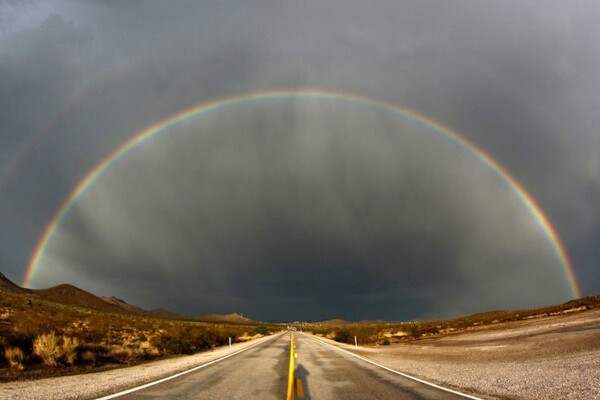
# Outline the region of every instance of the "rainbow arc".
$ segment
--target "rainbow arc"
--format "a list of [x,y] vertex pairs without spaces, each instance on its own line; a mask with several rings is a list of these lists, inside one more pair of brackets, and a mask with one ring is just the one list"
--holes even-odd
[[581,297],[581,293],[574,270],[563,243],[544,211],[518,180],[486,151],[469,141],[457,132],[441,123],[415,111],[387,102],[353,94],[330,91],[305,89],[307,90],[275,90],[254,92],[220,99],[199,104],[168,117],[150,126],[136,134],[117,148],[93,168],[81,179],[50,220],[36,246],[27,268],[22,285],[28,287],[43,258],[46,248],[60,225],[62,219],[77,200],[96,179],[116,161],[125,156],[130,151],[152,137],[165,131],[170,127],[203,114],[248,102],[273,100],[289,98],[314,98],[343,101],[378,107],[387,111],[398,114],[428,127],[439,134],[445,136],[459,144],[504,180],[526,207],[547,236],[562,267],[573,297]]

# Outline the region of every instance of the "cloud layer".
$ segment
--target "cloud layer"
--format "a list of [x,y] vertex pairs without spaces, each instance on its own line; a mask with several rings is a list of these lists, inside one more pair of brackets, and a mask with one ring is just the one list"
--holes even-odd
[[[251,2],[185,3],[176,7],[160,2],[122,4],[106,2],[6,2],[0,3],[0,266],[11,279],[20,280],[33,250],[50,218],[84,174],[130,137],[155,122],[200,102],[255,90],[312,87],[351,92],[407,106],[449,125],[492,155],[523,184],[549,215],[572,257],[584,294],[595,294],[599,286],[600,192],[598,116],[600,57],[597,4],[576,2],[516,2],[507,8],[505,2],[376,2]],[[216,112],[160,135],[119,160],[82,196],[63,221],[32,284],[39,287],[67,281],[100,294],[113,294],[146,307],[160,306],[190,313],[243,311],[258,318],[383,317],[400,319],[423,315],[441,315],[504,307],[526,307],[570,298],[563,272],[544,234],[507,185],[460,147],[425,127],[372,108],[344,103],[299,99],[246,105]]]
[[114,277],[134,277],[146,303],[166,284],[178,309],[227,311],[232,308],[268,319],[312,318],[317,306],[317,316],[374,317],[396,318],[426,304],[428,312],[455,313],[473,309],[470,305],[477,298],[477,307],[517,307],[525,299],[531,302],[558,301],[569,292],[547,237],[510,187],[463,146],[427,127],[399,114],[343,100],[292,97],[288,99],[255,101],[208,113],[177,127],[168,128],[116,161],[78,201],[49,247],[37,279],[49,281],[57,273],[102,289],[104,285],[125,293],[131,281]]

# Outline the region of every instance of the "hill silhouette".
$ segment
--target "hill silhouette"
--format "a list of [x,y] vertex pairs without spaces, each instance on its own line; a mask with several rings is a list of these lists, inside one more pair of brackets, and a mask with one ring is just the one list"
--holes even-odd
[[81,289],[69,284],[61,284],[50,288],[31,291],[44,299],[53,301],[62,304],[106,311],[116,311],[121,309],[118,305],[109,303],[101,298]]
[[25,293],[30,292],[30,290],[21,287],[14,283],[10,280],[4,275],[0,272],[0,288],[6,289],[6,290],[14,292]]
[[206,322],[232,323],[239,324],[251,324],[257,322],[251,319],[246,318],[236,313],[223,315],[219,314],[209,314],[198,316],[189,316],[162,309],[146,310],[136,305],[132,305],[117,297],[113,296],[104,296],[100,297],[70,284],[65,283],[52,287],[44,289],[31,289],[23,288],[13,282],[0,272],[0,289],[15,293],[37,296],[46,300],[66,305],[110,312],[148,316],[166,319],[191,320]]
[[236,313],[228,314],[224,315],[218,314],[208,314],[196,317],[193,318],[198,321],[209,322],[217,322],[236,323],[241,324],[256,323],[256,321],[242,316]]

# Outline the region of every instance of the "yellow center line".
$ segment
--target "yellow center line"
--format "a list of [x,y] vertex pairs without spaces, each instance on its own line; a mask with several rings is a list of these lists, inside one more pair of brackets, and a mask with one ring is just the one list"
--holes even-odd
[[288,376],[287,400],[294,400],[294,360],[295,356],[294,345],[294,340],[293,333],[290,332],[290,356]]

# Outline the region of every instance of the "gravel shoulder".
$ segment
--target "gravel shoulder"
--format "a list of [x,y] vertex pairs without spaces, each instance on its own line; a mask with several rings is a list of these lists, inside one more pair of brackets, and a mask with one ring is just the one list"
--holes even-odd
[[600,308],[570,315],[543,318],[499,324],[434,338],[428,338],[386,346],[367,346],[356,349],[352,346],[336,344],[399,371],[453,388],[458,388],[491,399],[600,399]]
[[19,381],[0,384],[0,398],[5,399],[17,400],[58,399],[92,399],[113,393],[169,376],[206,363],[240,350],[273,338],[273,335],[262,338],[233,344],[231,348],[221,347],[209,352],[198,353],[194,355],[168,359],[143,364],[131,367],[115,369],[101,372],[28,381]]

